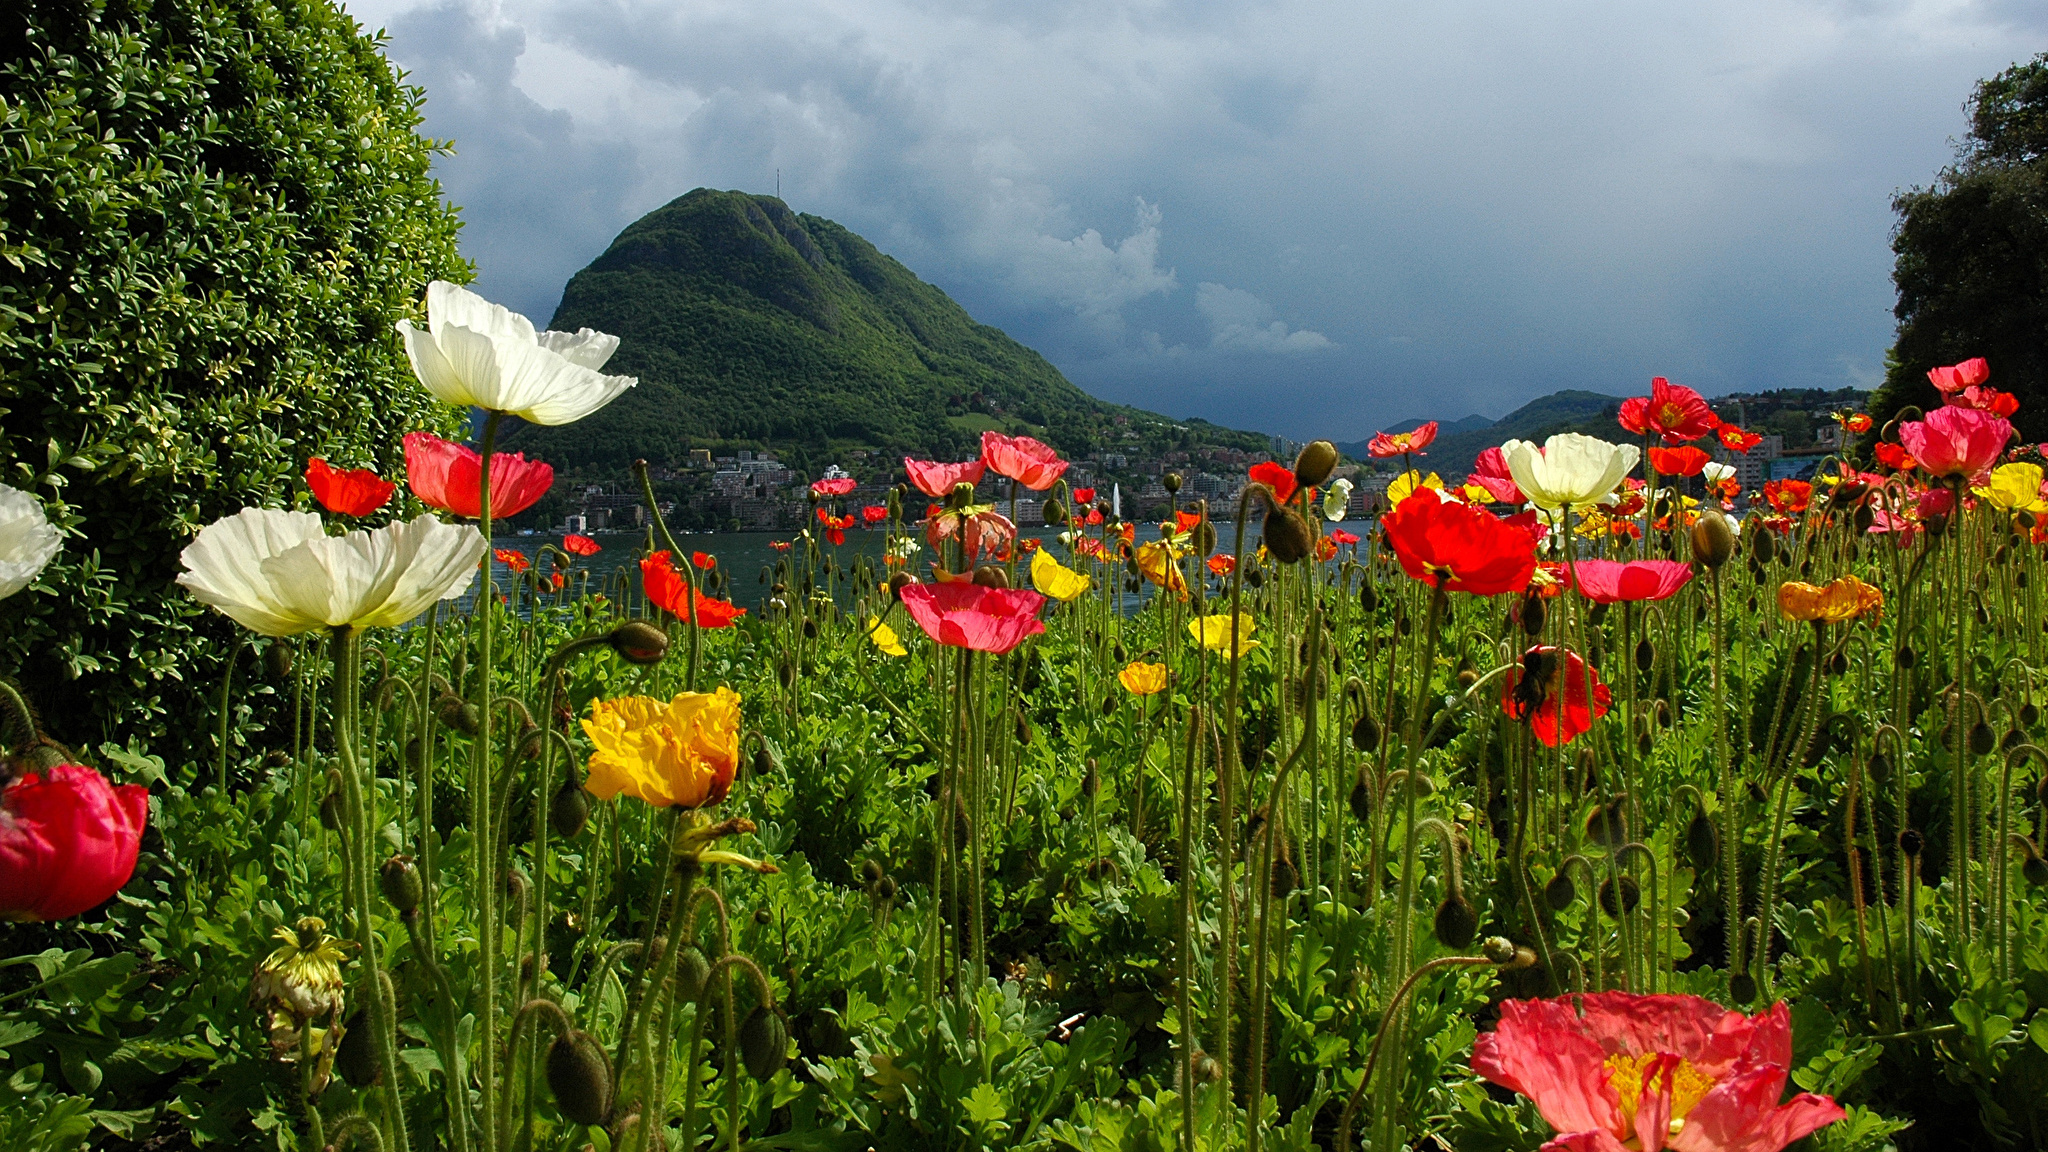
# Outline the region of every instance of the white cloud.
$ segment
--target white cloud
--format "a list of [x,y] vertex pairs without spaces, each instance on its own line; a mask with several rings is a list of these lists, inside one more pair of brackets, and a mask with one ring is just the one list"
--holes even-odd
[[1277,318],[1274,308],[1252,293],[1211,282],[1202,282],[1197,285],[1195,308],[1209,325],[1211,346],[1232,351],[1296,353],[1328,349],[1336,346],[1322,334],[1305,329],[1289,330],[1288,326]]

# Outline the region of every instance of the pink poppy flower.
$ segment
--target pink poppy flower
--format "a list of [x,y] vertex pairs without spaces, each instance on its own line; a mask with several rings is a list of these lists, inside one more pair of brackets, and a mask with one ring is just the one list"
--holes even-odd
[[1656,560],[1622,562],[1601,560],[1575,561],[1570,567],[1573,585],[1588,599],[1601,603],[1666,599],[1686,585],[1693,575],[1691,564],[1678,561]]
[[26,772],[0,792],[0,920],[48,921],[76,916],[105,902],[132,877],[148,810],[147,791],[142,785],[111,786],[94,768],[62,763],[43,775]]
[[985,431],[981,439],[982,461],[988,468],[1035,491],[1043,491],[1050,488],[1068,468],[1068,462],[1061,460],[1051,447],[1035,439],[1025,436],[1009,437],[993,431]]
[[1526,502],[1524,496],[1512,477],[1500,448],[1496,446],[1481,451],[1475,461],[1473,471],[1467,476],[1467,483],[1485,489],[1496,502],[1518,504]]
[[1975,479],[1988,472],[2011,437],[2012,427],[2008,421],[1976,408],[1949,406],[1929,412],[1924,420],[1899,424],[1899,441],[1925,471],[1936,478],[1959,475]]
[[1408,432],[1392,434],[1382,432],[1375,435],[1368,443],[1368,454],[1378,459],[1409,454],[1421,454],[1423,449],[1432,443],[1438,434],[1439,422],[1430,421]]
[[901,600],[908,613],[932,639],[940,644],[999,654],[1010,652],[1029,636],[1045,632],[1045,626],[1036,615],[1045,602],[1045,596],[1028,590],[990,588],[962,580],[943,583],[906,585],[901,591]]
[[[480,516],[481,457],[477,451],[422,431],[407,434],[402,441],[406,456],[408,485],[425,504],[470,519]],[[532,506],[550,489],[553,479],[552,466],[539,461],[528,461],[522,453],[493,453],[491,471],[493,519],[510,517]]]
[[1476,1039],[1470,1066],[1483,1077],[1530,1098],[1560,1136],[1544,1146],[1546,1152],[1663,1152],[1774,1152],[1846,1115],[1831,1098],[1802,1092],[1781,1105],[1792,1055],[1789,1013],[1782,1002],[1753,1017],[1693,996],[1608,993],[1502,1003],[1498,1028]]
[[950,494],[953,487],[959,483],[978,484],[985,473],[986,464],[980,460],[951,464],[916,460],[906,457],[904,463],[906,474],[913,485],[929,496],[942,499]]
[[810,486],[810,490],[816,495],[822,498],[838,497],[850,494],[856,486],[856,481],[850,477],[839,477],[814,481]]
[[1967,388],[1983,384],[1989,377],[1988,362],[1979,356],[1954,365],[1930,369],[1927,374],[1930,381],[1944,395],[1954,394]]

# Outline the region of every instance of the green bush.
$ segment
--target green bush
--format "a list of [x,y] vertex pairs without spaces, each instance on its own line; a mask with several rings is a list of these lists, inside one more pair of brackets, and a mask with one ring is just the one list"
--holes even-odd
[[456,247],[457,220],[428,171],[437,144],[417,134],[423,93],[404,84],[373,39],[327,0],[13,0],[0,7],[0,461],[5,481],[43,497],[66,547],[34,588],[0,604],[6,670],[26,685],[55,737],[75,744],[167,735],[210,750],[210,706],[234,627],[200,610],[174,585],[180,551],[199,526],[244,506],[285,500],[309,455],[396,473],[403,431],[448,417],[412,380],[393,328],[431,278],[469,279]]

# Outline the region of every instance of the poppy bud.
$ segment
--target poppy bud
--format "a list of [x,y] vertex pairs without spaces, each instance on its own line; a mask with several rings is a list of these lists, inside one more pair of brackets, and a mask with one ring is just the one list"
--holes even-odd
[[710,977],[710,966],[703,952],[695,944],[685,944],[676,959],[675,978],[679,1002],[686,1003],[696,1002],[701,998]]
[[1931,513],[1924,517],[1922,523],[1924,529],[1930,538],[1939,538],[1944,534],[1949,522],[1949,515],[1945,513]]
[[1323,484],[1333,472],[1339,461],[1339,452],[1334,444],[1327,440],[1315,440],[1303,446],[1297,455],[1294,465],[1295,478],[1298,485],[1309,487]]
[[1635,662],[1638,669],[1646,674],[1655,666],[1655,648],[1650,640],[1646,637],[1637,644],[1635,652]]
[[1284,899],[1299,887],[1298,873],[1291,861],[1284,856],[1274,861],[1271,874],[1271,891],[1274,896]]
[[339,831],[341,827],[341,798],[338,789],[329,792],[322,802],[319,809],[319,819],[322,825],[332,831]]
[[1972,754],[1980,756],[1989,754],[1996,747],[1996,736],[1987,723],[1980,719],[1972,727],[1968,734],[1969,747]]
[[265,650],[264,657],[266,670],[273,679],[284,680],[291,677],[294,667],[294,659],[291,647],[281,642],[274,642]]
[[973,571],[973,583],[979,586],[998,589],[1008,589],[1010,586],[1007,572],[1001,567],[991,564],[982,564]]
[[385,897],[400,914],[409,914],[416,910],[423,896],[423,882],[418,869],[409,855],[393,855],[382,864],[379,871],[379,887]]
[[609,1061],[597,1040],[586,1032],[573,1029],[557,1037],[551,1044],[546,1055],[546,1079],[562,1117],[574,1124],[593,1126],[603,1123],[611,1110],[613,1088]]
[[1050,526],[1061,526],[1067,521],[1067,513],[1064,504],[1056,498],[1048,498],[1042,508],[1042,518],[1044,523]]
[[2019,710],[2018,716],[2021,726],[2030,728],[2034,726],[2039,718],[2039,709],[2031,702],[2026,702]]
[[803,622],[802,629],[803,635],[808,639],[816,639],[819,633],[816,620],[808,617]]
[[1734,535],[1727,519],[1714,509],[1709,509],[1702,513],[1691,529],[1690,538],[1693,557],[1712,570],[1722,567],[1733,554],[1735,542]]
[[1719,846],[1719,833],[1712,821],[1703,810],[1696,810],[1686,829],[1685,842],[1688,861],[1696,872],[1703,872],[1712,867],[1718,858]]
[[528,723],[521,731],[516,747],[516,752],[519,757],[526,760],[538,760],[544,747],[544,734],[538,726]]
[[1481,946],[1482,955],[1490,962],[1498,966],[1506,966],[1513,963],[1517,958],[1519,951],[1511,941],[1504,937],[1495,936],[1487,939]]
[[1255,590],[1261,588],[1263,584],[1263,574],[1260,568],[1254,564],[1249,564],[1242,571],[1242,577],[1244,582]]
[[769,1080],[785,1066],[787,1058],[788,1031],[779,1012],[765,1005],[756,1007],[742,1022],[738,1035],[743,1065],[756,1080]]
[[1924,847],[1924,837],[1915,829],[1909,828],[1900,832],[1898,836],[1898,844],[1901,851],[1910,857],[1917,857]]
[[1375,797],[1372,785],[1361,774],[1349,794],[1348,805],[1353,816],[1362,824],[1370,824]]
[[777,671],[778,679],[782,687],[786,690],[793,686],[796,672],[795,666],[786,660],[778,663]]
[[1737,1004],[1748,1004],[1756,998],[1757,987],[1754,977],[1747,972],[1738,972],[1730,980],[1730,998]]
[[1177,493],[1182,485],[1182,478],[1178,473],[1168,472],[1162,476],[1162,485],[1169,494]]
[[1633,913],[1639,905],[1641,896],[1640,887],[1632,876],[1622,875],[1619,882],[1620,898],[1618,909],[1615,896],[1615,882],[1611,878],[1602,882],[1599,892],[1599,904],[1610,918],[1618,919],[1624,912]]
[[871,857],[863,862],[861,870],[865,885],[871,887],[880,881],[885,874],[883,869],[877,860]]
[[1476,937],[1478,926],[1478,916],[1475,909],[1461,893],[1452,892],[1439,906],[1435,914],[1434,931],[1437,940],[1447,948],[1461,950],[1470,946]]
[[1561,869],[1544,887],[1544,897],[1547,904],[1553,911],[1561,912],[1566,910],[1575,902],[1577,895],[1575,885],[1566,870]]
[[1217,534],[1213,523],[1205,517],[1194,530],[1194,547],[1197,555],[1205,555],[1215,551],[1217,543]]
[[1848,665],[1845,653],[1838,651],[1828,661],[1826,669],[1830,675],[1839,676],[1846,673]]
[[2048,887],[2048,861],[2043,860],[2031,840],[2023,836],[2015,837],[2023,850],[2022,876],[2029,885],[2036,888]]
[[962,481],[954,485],[947,496],[947,508],[954,510],[958,510],[974,503],[975,489],[973,484]]
[[381,1074],[369,1028],[369,1018],[365,1009],[359,1009],[345,1021],[339,1046],[335,1054],[334,1065],[347,1083],[358,1088],[368,1087],[378,1082]]
[[1113,715],[1116,709],[1117,699],[1114,692],[1104,697],[1102,708],[1102,715],[1107,716]]
[[1291,508],[1275,503],[1269,505],[1262,524],[1263,541],[1273,558],[1283,564],[1293,564],[1307,557],[1313,546],[1309,527],[1302,517]]
[[1521,604],[1520,621],[1524,633],[1532,638],[1542,635],[1546,621],[1547,610],[1539,593],[1525,596]]
[[896,882],[891,877],[885,876],[877,884],[875,890],[876,898],[883,903],[887,903],[893,900],[897,892]]
[[1617,800],[1610,804],[1595,808],[1587,820],[1585,832],[1587,840],[1605,847],[1612,848],[1626,842],[1624,800]]
[[1773,534],[1767,529],[1761,529],[1754,534],[1751,546],[1753,557],[1758,564],[1768,564],[1775,556],[1776,544]]
[[1379,598],[1372,580],[1368,579],[1361,583],[1359,595],[1361,609],[1368,614],[1375,612],[1378,606]]
[[590,809],[586,792],[576,781],[571,780],[564,783],[551,800],[549,816],[551,826],[558,836],[566,840],[575,838],[586,825]]
[[1082,784],[1083,795],[1093,798],[1098,793],[1100,783],[1099,768],[1096,758],[1090,757],[1086,763],[1086,770]]
[[608,634],[607,640],[620,657],[630,663],[643,666],[659,663],[666,655],[670,642],[666,631],[645,621],[633,620],[619,625]]

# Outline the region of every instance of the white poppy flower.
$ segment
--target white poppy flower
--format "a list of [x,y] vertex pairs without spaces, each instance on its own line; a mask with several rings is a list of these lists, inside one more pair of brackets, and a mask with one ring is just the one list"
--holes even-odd
[[247,509],[206,526],[180,556],[186,571],[177,578],[198,599],[262,635],[287,636],[327,627],[394,626],[412,620],[436,600],[459,597],[471,584],[486,545],[475,526],[450,524],[429,515],[370,531],[356,530],[339,537],[327,536],[317,514],[266,509]]
[[1330,482],[1323,496],[1322,509],[1325,519],[1334,522],[1342,521],[1347,513],[1353,485],[1349,479],[1339,478]]
[[1732,466],[1717,462],[1709,462],[1703,466],[1702,475],[1709,486],[1717,485],[1726,480],[1735,476],[1737,470]]
[[1549,437],[1542,447],[1522,440],[1509,440],[1500,447],[1513,479],[1528,499],[1542,508],[1589,505],[1614,489],[1635,465],[1641,453],[1635,445],[1617,445],[1578,433],[1563,433]]
[[599,410],[637,382],[635,377],[605,375],[598,371],[618,347],[618,338],[586,328],[576,333],[536,332],[527,318],[455,285],[437,279],[427,288],[428,324],[423,331],[404,319],[396,324],[417,377],[436,397],[451,403],[509,413],[536,424],[562,426]]
[[21,591],[37,577],[61,548],[61,535],[47,520],[41,503],[30,494],[6,485],[0,485],[0,599],[12,596]]

